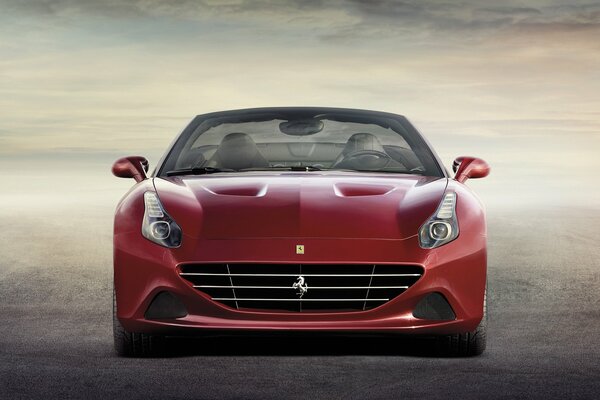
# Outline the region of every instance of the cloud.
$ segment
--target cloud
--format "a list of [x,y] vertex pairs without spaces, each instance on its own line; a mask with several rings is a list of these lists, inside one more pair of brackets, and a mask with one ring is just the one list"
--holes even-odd
[[[125,42],[146,43],[162,41],[166,43],[190,43],[201,34],[205,38],[210,37],[214,46],[260,46],[264,43],[293,47],[305,47],[307,43],[320,43],[331,48],[344,47],[350,50],[376,42],[380,48],[396,52],[410,50],[434,49],[443,52],[447,49],[501,48],[519,50],[523,48],[542,47],[566,49],[570,46],[593,52],[600,50],[600,41],[590,39],[600,36],[600,3],[588,3],[584,0],[561,1],[553,0],[531,2],[536,6],[525,7],[518,0],[508,0],[500,3],[494,0],[286,0],[82,0],[0,0],[0,7],[5,13],[0,18],[0,36],[3,30],[10,34],[17,31],[37,42],[44,40],[45,36],[32,34],[31,30],[38,30],[45,26],[49,30],[73,26],[87,29],[91,25],[105,23],[105,31],[90,40],[101,40],[110,37]],[[21,51],[13,41],[5,41],[0,47],[9,48],[16,52]],[[135,29],[151,22],[152,29]],[[18,26],[10,31],[10,25]]]
[[[447,125],[471,134],[503,135],[507,133],[489,120],[505,120],[522,129],[509,131],[517,135],[544,135],[549,132],[541,122],[538,129],[522,122],[526,119],[578,121],[599,118],[591,114],[600,108],[598,78],[600,5],[535,1],[535,7],[523,7],[516,1],[369,1],[348,0],[324,1],[232,0],[228,1],[104,0],[0,0],[0,152],[72,147],[101,148],[129,148],[162,149],[194,114],[222,109],[278,105],[326,105],[376,109],[402,113],[419,120],[443,121],[440,131]],[[596,126],[571,122],[560,130],[592,133]],[[475,121],[467,126],[459,122],[465,119]]]
[[[493,30],[522,24],[535,25],[553,24],[590,25],[600,25],[600,3],[580,4],[576,1],[561,4],[554,1],[542,2],[538,8],[515,6],[510,0],[500,5],[495,1],[484,0],[454,1],[424,0],[290,0],[286,1],[274,0],[178,0],[35,0],[31,1],[11,0],[1,0],[2,10],[48,17],[77,18],[91,16],[102,16],[116,19],[158,17],[198,20],[219,19],[252,20],[279,25],[284,25],[294,21],[312,22],[322,26],[325,20],[336,26],[336,20],[348,22],[347,30],[352,27],[363,28],[366,33],[377,28],[381,31],[395,32],[413,28],[445,33],[455,30]],[[360,36],[363,30],[358,28],[353,34]]]

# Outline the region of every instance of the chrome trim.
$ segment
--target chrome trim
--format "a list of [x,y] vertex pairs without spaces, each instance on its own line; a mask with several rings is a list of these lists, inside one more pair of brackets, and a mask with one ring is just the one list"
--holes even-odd
[[[345,274],[341,273],[339,274],[301,274],[305,277],[309,276],[310,277],[392,277],[397,276],[412,277],[410,276],[419,277],[423,274]],[[284,276],[297,277],[299,274],[237,274],[215,273],[186,273],[180,272],[179,275],[182,276],[277,276]]]
[[[214,285],[194,285],[193,288],[209,288],[244,289],[289,289],[289,286],[246,286]],[[311,286],[310,288],[311,290],[316,289],[408,289],[409,286],[364,286],[324,287],[317,287]]]
[[[279,310],[285,312],[310,312],[338,308],[344,311],[365,311],[386,303],[407,290],[424,275],[423,267],[411,265],[390,265],[390,269],[378,264],[343,264],[337,269],[327,264],[323,264],[324,268],[320,269],[321,264],[311,265],[311,273],[303,274],[306,269],[303,264],[291,264],[280,269],[276,268],[279,264],[248,264],[248,269],[244,269],[244,263],[231,264],[225,263],[200,265],[184,264],[177,273],[195,289],[214,301],[240,310],[250,308]],[[307,288],[313,295],[304,297]],[[315,283],[322,286],[311,286]]]
[[[232,291],[234,297],[236,297],[235,288],[233,288],[233,282],[230,271],[229,264],[226,264],[227,272],[228,277],[229,275],[229,280]],[[235,302],[236,308],[240,309],[239,308],[237,300],[235,300]]]
[[[372,284],[373,279],[373,275],[375,272],[376,264],[374,264],[371,272],[371,276],[369,282],[369,286],[367,289],[367,293],[365,297],[368,298],[369,298],[370,288]],[[367,304],[366,300],[363,304],[363,311],[367,310],[366,309]],[[409,287],[404,287],[407,288]]]
[[297,299],[291,298],[286,299],[278,298],[241,298],[238,297],[234,298],[211,298],[212,300],[221,301],[231,301],[235,300],[239,302],[240,301],[304,301],[302,302],[311,301],[355,301],[353,302],[361,301],[359,302],[366,301],[389,301],[389,298],[369,299],[355,298],[357,299],[305,299],[295,298]]

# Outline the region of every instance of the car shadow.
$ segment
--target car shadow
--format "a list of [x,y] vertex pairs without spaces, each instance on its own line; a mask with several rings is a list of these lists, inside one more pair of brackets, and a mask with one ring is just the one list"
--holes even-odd
[[254,336],[226,336],[193,338],[189,337],[168,338],[163,345],[160,357],[213,356],[284,356],[288,357],[319,356],[391,356],[438,357],[434,340],[429,339],[401,336],[332,336],[310,335],[277,335],[260,337]]

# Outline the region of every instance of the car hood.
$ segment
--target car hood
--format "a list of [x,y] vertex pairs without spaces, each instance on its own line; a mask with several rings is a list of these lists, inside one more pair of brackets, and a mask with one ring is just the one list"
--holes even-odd
[[402,239],[416,235],[419,228],[427,218],[433,214],[438,206],[447,184],[446,178],[405,175],[310,172],[269,174],[248,172],[242,174],[226,173],[197,176],[181,176],[154,179],[155,188],[166,211],[182,228],[185,235],[210,239],[309,237],[316,238],[345,238]]

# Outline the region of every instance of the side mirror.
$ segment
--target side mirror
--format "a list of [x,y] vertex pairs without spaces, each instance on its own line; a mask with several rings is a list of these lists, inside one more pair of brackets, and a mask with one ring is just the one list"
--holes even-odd
[[118,159],[112,166],[112,172],[115,176],[123,178],[134,178],[136,182],[140,182],[147,178],[146,173],[149,167],[149,163],[147,159],[143,157],[139,156],[131,156]]
[[483,160],[478,158],[473,157],[461,156],[463,157],[458,157],[454,160],[452,168],[455,173],[455,179],[463,184],[468,178],[482,178],[487,176],[490,172],[490,168],[488,164]]

